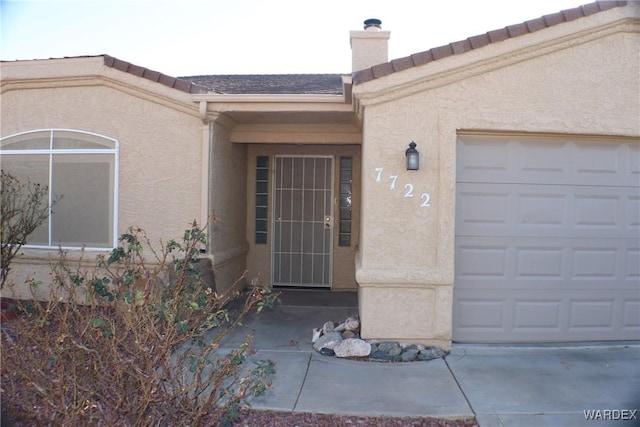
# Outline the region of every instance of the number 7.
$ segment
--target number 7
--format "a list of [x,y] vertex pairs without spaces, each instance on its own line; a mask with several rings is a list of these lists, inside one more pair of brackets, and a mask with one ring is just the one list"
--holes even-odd
[[376,182],[380,182],[381,180],[381,176],[383,169],[384,168],[378,167],[380,168],[375,168],[376,174]]
[[392,181],[390,188],[391,190],[395,189],[396,179],[397,181],[398,175],[390,175],[389,177]]

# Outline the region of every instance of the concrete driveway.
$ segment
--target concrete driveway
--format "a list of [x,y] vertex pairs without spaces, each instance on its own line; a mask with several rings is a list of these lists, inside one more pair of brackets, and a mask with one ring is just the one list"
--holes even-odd
[[417,416],[455,418],[475,417],[481,427],[508,426],[640,426],[640,342],[539,345],[472,345],[454,344],[450,354],[443,359],[428,361],[400,363],[381,363],[339,359],[320,355],[311,348],[311,330],[329,320],[338,321],[357,313],[357,296],[353,293],[334,293],[314,291],[283,291],[281,305],[258,316],[252,315],[224,341],[223,347],[232,348],[242,343],[248,334],[255,335],[253,360],[270,359],[276,362],[277,373],[273,379],[273,388],[266,395],[251,402],[254,408],[275,410],[362,415]]

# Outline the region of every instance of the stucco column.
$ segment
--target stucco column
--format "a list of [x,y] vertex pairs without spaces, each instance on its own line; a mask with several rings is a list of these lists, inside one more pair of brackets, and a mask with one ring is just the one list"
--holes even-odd
[[[453,221],[447,220],[453,213],[453,186],[443,186],[442,176],[451,176],[453,159],[440,154],[437,120],[422,116],[420,120],[402,109],[406,106],[382,104],[366,108],[363,135],[362,164],[362,204],[360,249],[356,270],[356,279],[359,285],[359,307],[362,324],[361,335],[366,339],[396,340],[401,342],[431,344],[449,348],[451,343],[451,320],[453,280]],[[416,142],[420,157],[420,169],[415,171],[407,170],[405,151],[412,140]]]

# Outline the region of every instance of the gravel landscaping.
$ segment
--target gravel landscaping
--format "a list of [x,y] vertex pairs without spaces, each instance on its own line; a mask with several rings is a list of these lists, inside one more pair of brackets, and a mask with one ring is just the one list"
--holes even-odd
[[234,423],[234,427],[328,427],[355,426],[396,427],[479,427],[474,419],[465,419],[455,420],[424,417],[354,416],[348,415],[318,414],[295,412],[285,412],[250,410],[242,410],[240,419]]

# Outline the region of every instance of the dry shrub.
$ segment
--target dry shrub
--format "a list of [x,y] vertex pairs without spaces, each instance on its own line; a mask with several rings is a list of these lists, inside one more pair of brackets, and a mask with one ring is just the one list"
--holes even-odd
[[[170,241],[157,253],[141,229],[133,229],[121,236],[120,245],[109,257],[99,257],[94,269],[89,272],[70,266],[62,252],[53,270],[53,284],[49,300],[45,302],[21,302],[22,315],[2,327],[2,407],[18,422],[41,425],[91,425],[126,426],[229,424],[246,398],[263,394],[269,386],[269,376],[275,373],[272,361],[260,361],[253,369],[243,368],[251,343],[251,336],[245,343],[229,352],[219,352],[219,342],[227,336],[248,312],[270,306],[278,299],[268,287],[253,286],[243,297],[244,301],[234,313],[225,308],[232,295],[218,295],[202,283],[194,263],[200,246],[206,239],[204,231],[195,223],[185,234],[182,242]],[[175,282],[169,284],[165,266],[177,255]],[[204,334],[213,328],[215,333],[205,343]],[[154,260],[152,268],[142,254],[150,254]]]

